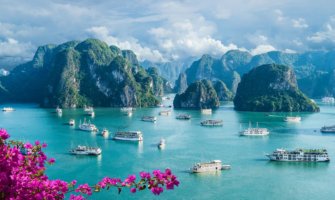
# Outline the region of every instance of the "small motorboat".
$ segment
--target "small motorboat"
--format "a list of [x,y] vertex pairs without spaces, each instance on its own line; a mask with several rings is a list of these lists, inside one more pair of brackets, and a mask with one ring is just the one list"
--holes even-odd
[[166,144],[165,145],[165,140],[163,139],[162,138],[158,144],[158,148],[160,149],[164,149]]

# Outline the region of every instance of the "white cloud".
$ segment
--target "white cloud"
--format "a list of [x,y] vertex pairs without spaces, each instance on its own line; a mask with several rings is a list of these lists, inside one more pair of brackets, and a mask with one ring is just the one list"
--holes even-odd
[[290,20],[292,21],[292,26],[295,28],[308,28],[309,26],[306,21],[306,20],[302,18],[297,18],[299,19],[294,19]]
[[168,58],[172,58],[188,56],[200,56],[204,54],[221,55],[230,50],[234,49],[238,49],[237,45],[231,43],[231,44],[226,45],[221,41],[216,39],[211,36],[216,29],[202,17],[192,20],[186,19],[182,21],[173,22],[164,26],[150,29],[149,32],[152,35],[155,42],[158,47]]
[[268,45],[262,44],[264,45],[259,45],[255,48],[251,50],[250,49],[250,53],[253,55],[256,55],[266,53],[271,51],[275,51],[277,49],[271,45],[267,44]]
[[282,52],[288,53],[292,53],[290,54],[298,53],[294,50],[290,49],[286,49]]
[[102,40],[109,44],[110,45],[115,45],[122,49],[129,49],[133,51],[137,56],[140,61],[147,60],[153,61],[156,62],[160,62],[164,61],[164,59],[160,52],[157,49],[153,50],[147,47],[145,47],[140,44],[139,44],[138,40],[134,38],[130,38],[127,40],[120,40],[119,38],[115,37],[110,34],[108,29],[104,26],[96,26],[88,29],[87,30],[92,36]]
[[32,57],[33,54],[32,49],[34,49],[34,46],[30,43],[21,43],[16,40],[12,38],[8,38],[7,40],[1,41],[0,39],[0,57]]
[[324,26],[323,30],[315,32],[315,33],[307,37],[307,40],[314,43],[332,42],[333,44],[335,41],[335,29],[333,28],[335,25],[335,17],[331,17],[324,25]]

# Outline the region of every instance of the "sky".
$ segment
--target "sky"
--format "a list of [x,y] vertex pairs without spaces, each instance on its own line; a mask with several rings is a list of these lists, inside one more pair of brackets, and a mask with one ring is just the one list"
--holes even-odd
[[189,57],[199,57],[204,54],[219,56],[230,50],[235,49],[247,51],[254,55],[276,50],[288,52],[301,52],[315,50],[332,50],[335,46],[335,0],[206,0],[171,0],[167,1],[157,0],[69,0],[0,0],[0,64],[5,65],[10,62],[18,62],[31,59],[38,46],[49,44],[59,44],[72,40],[83,40],[87,38],[98,38],[111,45],[116,45],[123,49],[132,49],[141,61],[148,60],[155,62],[163,62],[182,59]]

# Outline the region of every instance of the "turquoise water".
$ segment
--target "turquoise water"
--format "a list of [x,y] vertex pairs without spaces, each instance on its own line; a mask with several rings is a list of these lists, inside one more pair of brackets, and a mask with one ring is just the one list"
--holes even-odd
[[[135,111],[132,117],[124,116],[117,108],[95,108],[96,117],[89,119],[101,129],[106,127],[112,132],[119,130],[142,130],[145,140],[141,143],[123,142],[110,140],[92,133],[80,131],[65,124],[73,117],[77,124],[86,117],[81,109],[73,109],[63,110],[63,115],[59,118],[53,109],[42,109],[30,104],[11,104],[17,111],[9,113],[0,113],[0,127],[6,128],[13,139],[33,142],[38,139],[49,144],[46,150],[47,156],[56,158],[56,163],[46,170],[50,178],[59,178],[69,181],[76,179],[80,183],[88,182],[92,184],[105,176],[125,178],[129,174],[137,174],[141,171],[151,171],[155,169],[171,168],[181,182],[179,187],[172,191],[165,191],[158,197],[152,195],[150,191],[144,191],[131,195],[127,188],[118,196],[116,189],[93,195],[90,199],[211,199],[270,199],[274,200],[285,199],[334,199],[335,191],[332,184],[335,177],[335,134],[323,134],[319,132],[321,126],[335,124],[335,106],[320,105],[321,113],[299,114],[302,118],[301,123],[287,123],[283,121],[284,113],[262,113],[240,112],[234,111],[232,103],[225,103],[211,115],[201,115],[200,111],[173,110],[171,116],[158,116],[159,108],[140,108]],[[304,148],[326,148],[332,160],[328,163],[291,163],[269,162],[264,155],[282,147],[287,149]],[[196,162],[213,160],[220,159],[225,164],[230,164],[232,169],[218,173],[206,174],[191,174],[186,171]],[[69,149],[79,144],[84,145],[98,146],[102,148],[103,154],[98,157],[73,156],[68,154]],[[259,126],[269,128],[271,132],[269,136],[261,137],[242,137],[238,135],[241,126],[246,128],[250,120],[255,125],[257,121]],[[199,122],[206,119],[221,119],[225,122],[222,127],[211,128],[199,126]],[[158,119],[157,123],[143,122],[139,119],[144,115],[156,115]],[[186,112],[192,115],[192,119],[188,121],[175,120],[175,116]],[[165,138],[167,147],[163,150],[158,150],[156,145],[161,138]],[[170,101],[165,104],[170,105]]]

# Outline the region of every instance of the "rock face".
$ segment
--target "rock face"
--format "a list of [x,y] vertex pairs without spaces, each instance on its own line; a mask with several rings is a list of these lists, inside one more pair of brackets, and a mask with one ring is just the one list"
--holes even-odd
[[230,91],[229,90],[225,84],[225,83],[219,80],[214,83],[214,88],[220,101],[229,101],[233,100],[233,93]]
[[318,112],[319,108],[298,89],[295,75],[293,69],[283,65],[270,64],[260,66],[253,69],[242,77],[242,80],[239,85],[234,100],[235,109],[241,111],[253,111],[276,112]]
[[[185,73],[187,78],[187,84],[189,85],[194,82],[198,80],[207,79],[205,80],[215,81],[220,80],[226,83],[227,87],[231,90],[235,87],[236,89],[236,83],[239,79],[240,78],[235,76],[239,74],[235,72],[235,71],[224,64],[225,62],[219,59],[216,59],[208,55],[203,55],[200,59],[194,62],[193,63],[190,68],[187,69]],[[233,84],[234,82],[235,86]]]
[[255,67],[266,64],[277,64],[289,66],[293,68],[296,75],[299,87],[304,93],[313,98],[320,98],[324,96],[335,96],[335,87],[330,82],[328,85],[328,80],[331,80],[332,74],[335,67],[335,51],[313,51],[302,53],[290,53],[275,51],[270,52],[253,56],[247,52],[232,50],[224,54],[220,59],[205,55],[200,59],[194,62],[189,69],[185,71],[187,78],[187,85],[197,80],[205,79],[213,81],[220,80],[226,84],[229,90],[235,94],[241,76]]
[[205,109],[210,108],[214,109],[219,107],[220,103],[219,104],[219,99],[210,81],[206,80],[201,80],[203,81],[197,81],[189,86],[184,93],[176,95],[173,104],[175,108],[199,109]]
[[175,88],[174,89],[176,93],[180,94],[184,92],[187,88],[188,84],[187,86],[187,80],[186,75],[185,73],[181,73],[178,78],[178,79],[175,84]]
[[115,107],[124,106],[153,106],[159,104],[158,96],[163,95],[165,84],[164,80],[157,74],[157,70],[153,68],[147,71],[139,65],[135,54],[129,50],[123,51],[114,46],[110,47],[105,43],[95,39],[88,39],[82,42],[73,41],[58,45],[48,45],[39,47],[32,61],[26,63],[16,67],[9,76],[0,78],[0,100],[8,101],[29,102],[35,102],[44,107],[53,107],[57,106],[68,107],[80,107],[84,105],[103,106],[111,106]]
[[157,68],[160,76],[161,76],[171,83],[173,83],[177,80],[179,75],[187,69],[192,63],[195,59],[196,58],[190,57],[183,59],[174,61],[160,62],[153,62],[146,60],[140,63],[143,67],[147,69],[148,68],[153,67]]

